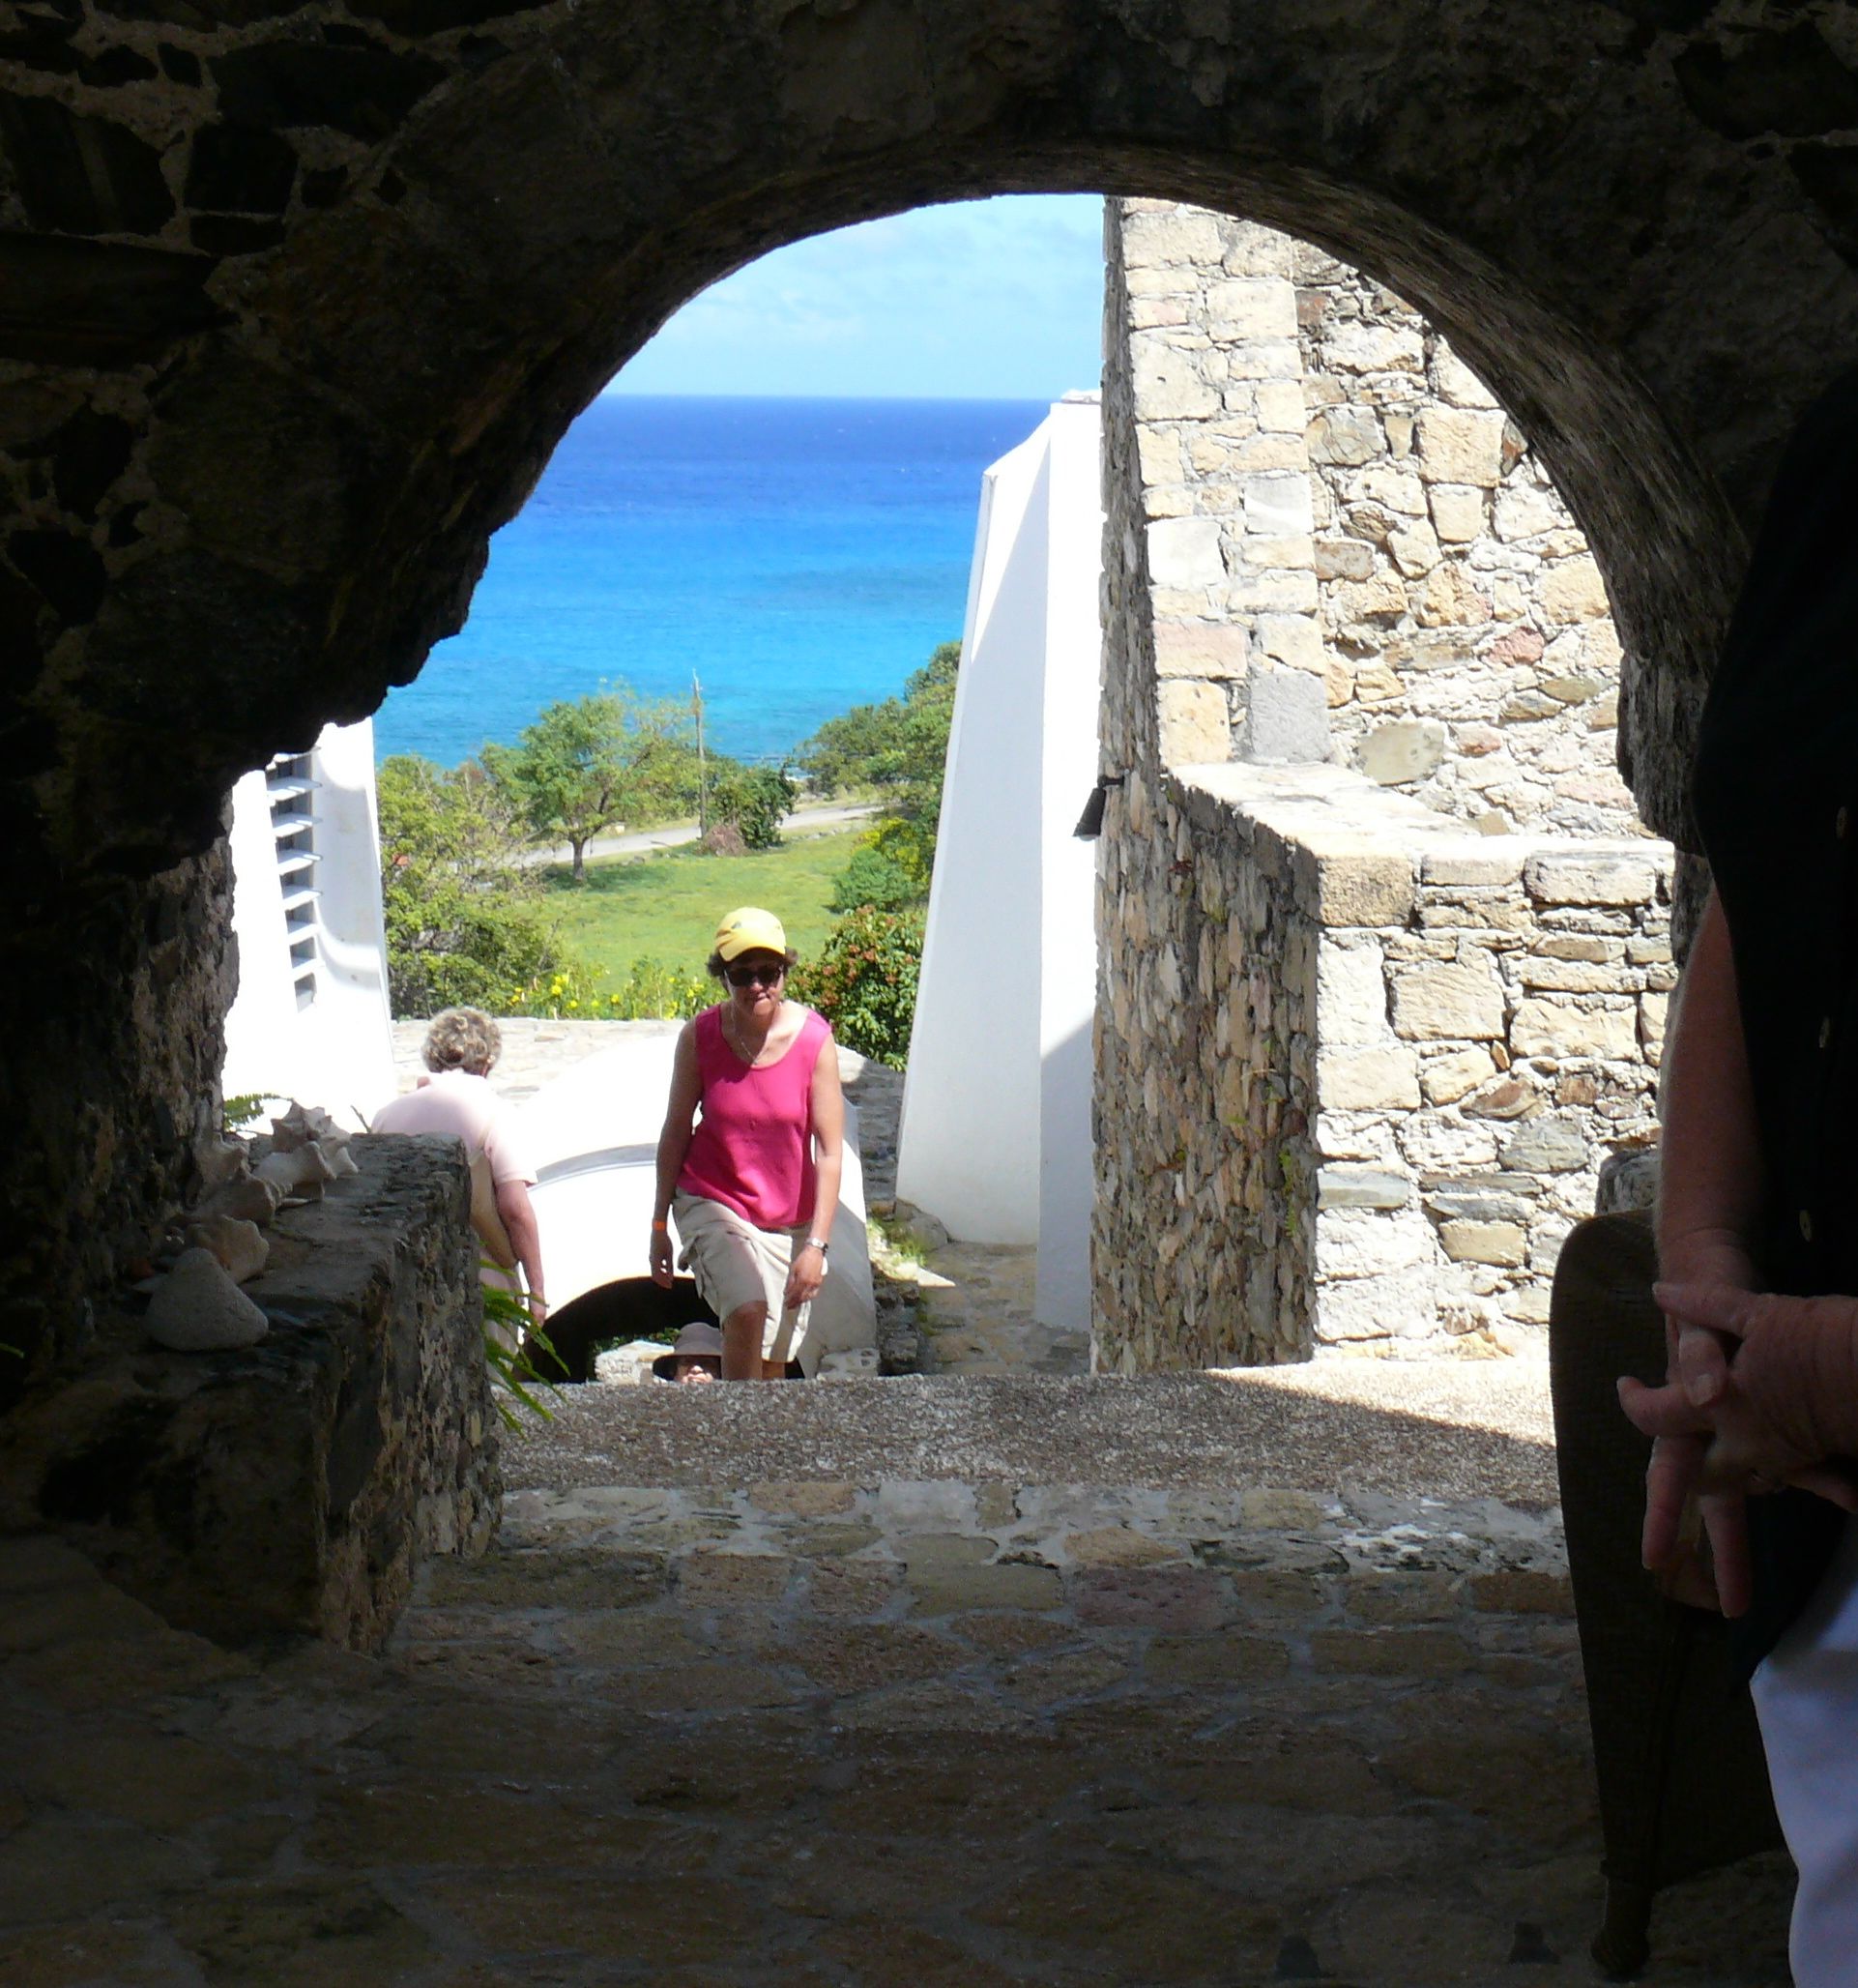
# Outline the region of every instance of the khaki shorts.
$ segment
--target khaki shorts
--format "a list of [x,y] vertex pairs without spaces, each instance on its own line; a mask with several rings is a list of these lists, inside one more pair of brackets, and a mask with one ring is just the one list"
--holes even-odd
[[682,1247],[681,1263],[691,1271],[702,1296],[721,1320],[746,1303],[764,1302],[768,1308],[762,1350],[764,1359],[798,1360],[810,1377],[818,1362],[818,1350],[807,1342],[811,1303],[784,1311],[783,1297],[795,1250],[808,1234],[807,1225],[770,1231],[759,1229],[739,1213],[717,1202],[681,1192],[675,1196],[672,1211]]

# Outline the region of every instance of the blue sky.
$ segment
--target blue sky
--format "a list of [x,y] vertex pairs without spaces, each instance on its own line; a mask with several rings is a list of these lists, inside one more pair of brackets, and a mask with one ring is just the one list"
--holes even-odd
[[773,252],[714,285],[685,306],[609,385],[608,393],[1053,399],[1067,390],[1098,386],[1102,276],[1101,201],[1094,196],[1031,195],[926,208],[818,236]]

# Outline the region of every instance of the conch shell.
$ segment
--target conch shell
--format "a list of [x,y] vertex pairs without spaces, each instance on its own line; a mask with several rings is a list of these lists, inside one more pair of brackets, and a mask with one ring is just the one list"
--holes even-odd
[[189,1248],[206,1248],[219,1263],[235,1283],[241,1284],[261,1273],[268,1260],[270,1245],[253,1221],[219,1213],[192,1223],[186,1232]]
[[335,1178],[335,1173],[319,1145],[312,1141],[290,1150],[271,1153],[254,1170],[254,1179],[275,1184],[287,1198],[318,1199],[328,1182]]

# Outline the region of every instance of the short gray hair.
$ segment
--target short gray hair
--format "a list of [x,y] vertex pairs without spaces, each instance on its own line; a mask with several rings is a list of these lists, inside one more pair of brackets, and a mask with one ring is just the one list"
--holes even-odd
[[484,1010],[470,1007],[448,1008],[432,1019],[423,1044],[423,1059],[428,1069],[435,1072],[458,1068],[484,1073],[496,1063],[501,1049],[501,1036],[497,1024]]

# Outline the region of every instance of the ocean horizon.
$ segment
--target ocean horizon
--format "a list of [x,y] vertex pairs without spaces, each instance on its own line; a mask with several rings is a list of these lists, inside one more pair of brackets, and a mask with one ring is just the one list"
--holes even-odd
[[435,646],[418,680],[391,693],[375,719],[377,757],[413,751],[452,766],[492,741],[510,743],[544,706],[623,681],[642,695],[689,702],[693,672],[703,684],[707,739],[716,749],[747,759],[780,759],[838,712],[895,693],[939,643],[961,637],[983,471],[1044,420],[1049,401],[618,396],[596,399],[569,429],[520,514],[496,535],[463,631]]

